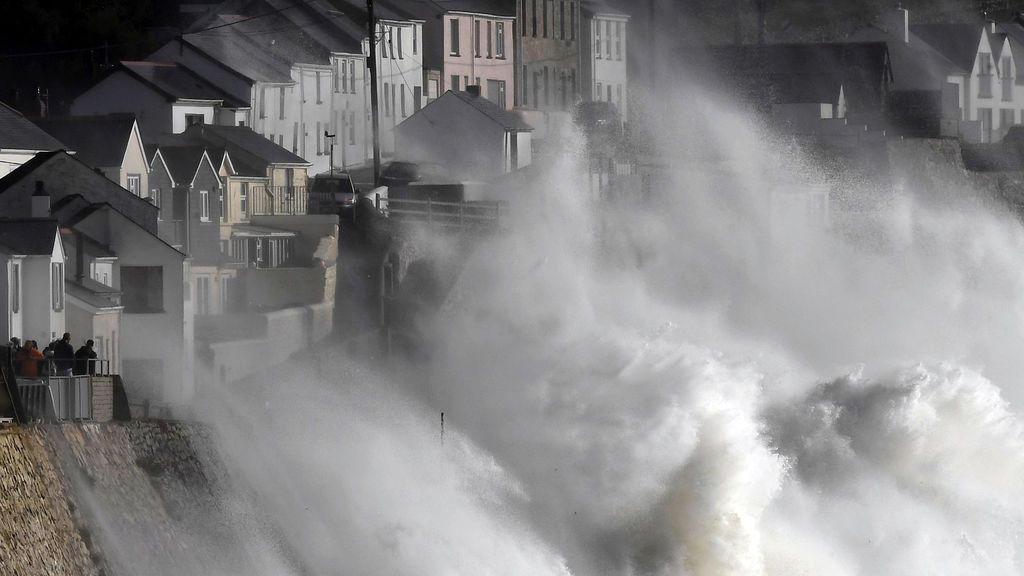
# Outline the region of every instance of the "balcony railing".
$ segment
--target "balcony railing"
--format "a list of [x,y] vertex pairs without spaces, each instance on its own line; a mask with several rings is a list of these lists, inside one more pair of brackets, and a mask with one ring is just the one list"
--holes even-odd
[[169,245],[174,246],[184,246],[186,243],[186,229],[185,222],[181,220],[162,220],[158,222],[158,236]]
[[40,378],[18,378],[18,394],[28,422],[37,422],[89,420],[93,419],[93,378],[98,376],[107,377],[112,376],[111,363],[106,360],[88,360],[76,367],[87,373],[68,376],[53,375],[52,361],[46,360],[40,362]]
[[308,193],[306,187],[286,186],[263,186],[259,187],[250,187],[248,193],[248,207],[247,212],[249,216],[260,215],[304,215],[308,213]]

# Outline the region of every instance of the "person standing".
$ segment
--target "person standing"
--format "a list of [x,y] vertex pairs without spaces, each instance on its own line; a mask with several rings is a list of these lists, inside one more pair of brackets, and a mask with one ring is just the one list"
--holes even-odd
[[62,339],[55,344],[53,357],[55,362],[58,376],[72,376],[75,360],[75,351],[71,343],[71,334],[66,332],[63,335]]
[[22,366],[22,372],[21,376],[34,379],[39,377],[39,370],[40,364],[44,359],[44,355],[39,351],[36,341],[31,340],[25,342]]
[[95,362],[97,355],[93,348],[94,344],[93,340],[89,338],[84,346],[80,347],[75,353],[75,358],[74,375],[91,375],[95,374]]

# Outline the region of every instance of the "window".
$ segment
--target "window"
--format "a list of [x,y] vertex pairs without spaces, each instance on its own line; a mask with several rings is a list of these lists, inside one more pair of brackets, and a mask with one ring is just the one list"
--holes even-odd
[[353,60],[349,62],[349,71],[350,93],[356,93],[355,85],[356,81],[355,66],[355,61]]
[[564,40],[566,37],[565,22],[566,24],[565,13],[565,0],[560,0],[560,15],[559,19],[560,33],[560,39]]
[[474,56],[478,58],[481,56],[481,22],[478,20],[474,20]]
[[228,277],[222,277],[220,282],[221,292],[221,310],[226,313],[230,310],[231,279]]
[[284,119],[286,106],[285,105],[285,87],[281,86],[279,89],[278,99],[279,109],[279,119]]
[[420,86],[415,86],[414,89],[413,100],[414,112],[418,112],[422,107],[421,103],[422,97],[422,90]]
[[566,74],[563,70],[560,74],[559,80],[560,84],[559,86],[561,101],[561,107],[563,110],[567,108],[568,104],[567,78]]
[[200,190],[200,220],[204,222],[209,222],[210,220],[209,190]]
[[606,27],[605,44],[606,55],[608,59],[611,59],[612,54],[611,49],[612,23],[610,20],[605,23]]
[[617,21],[616,25],[616,34],[615,38],[616,52],[616,59],[620,61],[622,60],[623,27],[623,23]]
[[500,59],[505,59],[505,48],[504,25],[503,21],[495,24],[495,31],[496,57]]
[[219,214],[219,221],[223,222],[225,218],[225,209],[223,188],[218,189]]
[[598,82],[596,84],[596,91],[595,100],[600,101],[603,93],[603,89],[602,83]]
[[196,314],[201,315],[208,315],[210,312],[210,277],[196,277]]
[[528,20],[528,0],[521,0],[521,11],[520,20],[522,27],[522,34],[524,37],[527,36],[526,28],[526,24]]
[[347,87],[347,78],[343,79],[340,77],[347,74],[347,65],[342,61],[335,61],[335,67],[333,80],[334,92],[338,92]]
[[205,121],[204,114],[185,114],[185,122],[186,126],[204,125]]
[[487,24],[487,58],[493,58],[493,51],[492,26],[492,22],[488,21]]
[[260,91],[259,100],[259,118],[266,118],[266,87],[261,87]]
[[418,27],[414,24],[412,28],[412,54],[417,56],[418,52]]
[[544,68],[544,102],[545,106],[550,105],[550,82],[549,69],[546,65]]
[[522,67],[522,97],[523,105],[528,105],[528,68],[525,64]]
[[383,87],[383,95],[384,113],[385,117],[390,117],[389,104],[389,83],[384,82]]
[[1002,99],[1005,101],[1012,101],[1013,97],[1013,90],[1014,82],[1012,61],[1010,57],[1004,56],[1002,59]]
[[349,121],[348,125],[349,127],[349,141],[351,145],[355,145],[356,141],[355,112],[349,112]]
[[453,18],[450,22],[450,53],[453,55],[458,56],[460,51],[459,40],[459,20]]
[[1011,109],[1002,109],[1000,112],[1000,131],[1002,135],[1005,135],[1009,129],[1015,122],[1015,110]]
[[53,311],[62,311],[64,307],[64,263],[51,263],[51,285],[52,307]]
[[978,119],[981,123],[981,129],[982,133],[981,135],[983,143],[990,143],[994,140],[992,139],[993,117],[992,110],[988,108],[978,108]]
[[607,102],[613,102],[612,95],[613,86],[610,84],[608,85],[607,86]]
[[531,16],[532,22],[532,36],[537,38],[537,13],[538,9],[537,4],[538,0],[532,0],[532,12]]
[[398,49],[398,59],[404,59],[403,40],[403,35],[404,30],[400,28],[396,28],[397,35],[398,39],[397,43]]
[[141,176],[137,174],[128,174],[126,177],[126,181],[127,189],[138,197],[140,195],[141,181]]
[[126,313],[156,313],[163,312],[163,288],[162,267],[156,266],[121,266],[121,277],[122,303]]
[[276,141],[275,138],[275,134],[272,133],[268,135],[268,138],[272,143]]
[[11,268],[11,275],[10,286],[11,302],[10,304],[12,313],[19,313],[20,309],[20,291],[21,286],[20,269],[20,263],[12,263]]
[[622,112],[622,92],[623,92],[621,83],[616,86],[617,98],[617,108],[621,115]]
[[316,122],[315,139],[317,143],[316,150],[316,155],[322,155],[321,136],[321,123],[318,121]]
[[992,62],[990,54],[986,53],[978,53],[978,67],[979,73],[978,84],[978,97],[991,97],[992,83]]
[[151,190],[151,200],[155,207],[156,206],[158,210],[157,214],[158,220],[162,220],[162,197],[160,188],[155,188]]
[[594,20],[595,38],[595,59],[602,59],[602,50],[601,46],[602,42],[602,29],[601,22]]
[[404,89],[400,91],[400,99],[401,113],[403,118],[407,117],[406,102],[406,93]]
[[547,9],[548,0],[542,0],[543,38],[548,38],[549,23],[548,22],[548,7]]
[[391,110],[393,115],[397,116],[396,107],[396,89],[397,85],[392,83],[391,90]]
[[240,214],[244,218],[248,211],[248,204],[249,182],[242,182],[240,190]]
[[569,3],[570,25],[570,40],[575,41],[576,39],[575,29],[576,27],[576,15],[575,10],[574,3],[570,1]]
[[322,103],[321,90],[321,73],[317,70],[315,73],[315,81],[316,103]]
[[487,80],[487,98],[503,109],[506,108],[506,87],[504,81],[492,80]]

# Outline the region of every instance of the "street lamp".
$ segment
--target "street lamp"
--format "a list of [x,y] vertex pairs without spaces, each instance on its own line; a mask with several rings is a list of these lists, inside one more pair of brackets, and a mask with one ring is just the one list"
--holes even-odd
[[329,174],[333,175],[334,168],[333,159],[334,143],[335,145],[336,134],[332,134],[325,130],[324,133],[324,137],[327,139],[330,151],[329,170]]

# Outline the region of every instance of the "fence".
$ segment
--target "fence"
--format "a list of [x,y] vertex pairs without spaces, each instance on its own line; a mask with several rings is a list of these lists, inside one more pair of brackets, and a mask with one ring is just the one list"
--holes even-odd
[[309,203],[309,196],[306,187],[286,186],[255,186],[249,188],[247,213],[251,216],[276,215],[303,215],[308,213]]
[[[88,373],[69,376],[61,376],[45,374],[38,378],[18,378],[18,394],[25,412],[25,419],[30,422],[92,420],[93,416],[94,393],[93,378],[99,376],[112,376],[111,363],[107,360],[88,360],[88,365],[82,368]],[[41,372],[54,372],[52,368],[43,365]]]
[[500,224],[503,203],[494,201],[456,202],[442,202],[429,199],[423,200],[382,198],[378,195],[375,201],[378,212],[385,213],[392,219],[414,222],[421,222],[433,227],[460,230],[497,228]]

